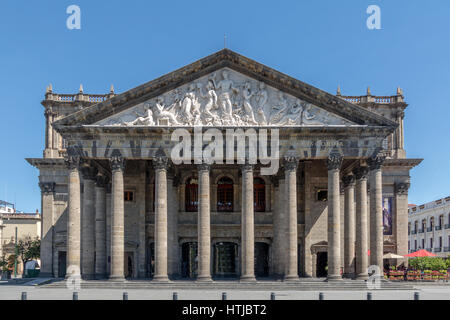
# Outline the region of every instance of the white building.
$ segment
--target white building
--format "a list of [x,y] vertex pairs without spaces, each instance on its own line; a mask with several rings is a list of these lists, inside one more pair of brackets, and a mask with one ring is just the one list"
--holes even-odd
[[425,249],[442,257],[448,257],[450,254],[450,196],[445,198],[444,198],[421,205],[415,206],[411,206],[409,209],[409,221],[408,225],[409,243],[409,252],[414,252],[420,249]]

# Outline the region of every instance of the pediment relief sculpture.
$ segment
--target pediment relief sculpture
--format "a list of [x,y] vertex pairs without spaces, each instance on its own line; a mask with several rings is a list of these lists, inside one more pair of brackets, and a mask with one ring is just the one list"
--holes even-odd
[[96,123],[96,125],[107,126],[317,126],[350,125],[355,124],[349,121],[281,91],[230,69],[225,68],[154,98]]

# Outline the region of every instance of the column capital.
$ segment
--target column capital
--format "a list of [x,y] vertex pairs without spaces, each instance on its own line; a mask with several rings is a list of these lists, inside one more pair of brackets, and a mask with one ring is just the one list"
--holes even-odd
[[202,164],[197,164],[197,167],[198,171],[210,171],[210,167],[211,167],[209,164],[205,163],[200,163]]
[[361,179],[367,179],[368,174],[369,170],[370,169],[366,166],[361,166],[356,168],[353,170],[354,176],[355,174],[356,179],[360,180]]
[[367,162],[369,166],[370,170],[379,170],[384,162],[386,158],[385,154],[377,153],[373,155],[367,160]]
[[66,165],[69,170],[76,169],[78,169],[80,165],[81,159],[82,158],[78,155],[66,155],[64,158],[65,165]]
[[96,176],[96,175],[98,171],[95,167],[91,166],[88,162],[84,162],[81,166],[81,172],[84,180],[95,180]]
[[343,157],[341,154],[337,153],[331,153],[328,157],[326,162],[328,170],[339,170],[342,164],[343,158]]
[[105,175],[101,173],[98,173],[96,176],[96,186],[100,188],[106,188],[109,182],[109,178]]
[[111,168],[113,171],[118,170],[124,170],[125,166],[125,159],[121,156],[113,156],[109,158],[111,159],[110,160]]
[[347,175],[342,178],[343,186],[345,188],[350,187],[354,187],[355,185],[355,175]]
[[247,164],[242,164],[241,167],[241,171],[244,172],[253,171],[254,165],[246,163]]
[[55,190],[55,185],[57,185],[53,182],[40,182],[39,185],[40,188],[42,193],[47,195],[53,193]]
[[402,182],[403,183],[395,183],[395,193],[398,195],[406,195],[408,194],[408,190],[411,184]]
[[285,170],[289,171],[293,171],[297,169],[299,161],[299,159],[297,156],[287,155],[285,156],[284,157],[284,164]]
[[168,168],[168,158],[165,156],[158,156],[154,158],[153,159],[153,164],[154,168],[158,170],[158,169],[162,169],[167,170]]

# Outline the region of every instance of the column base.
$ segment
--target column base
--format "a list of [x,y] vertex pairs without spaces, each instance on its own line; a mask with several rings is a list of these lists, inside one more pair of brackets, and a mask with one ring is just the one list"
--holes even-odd
[[168,276],[164,275],[155,275],[152,280],[154,282],[169,282],[169,280]]
[[249,275],[245,275],[240,277],[240,282],[256,282],[256,280],[255,276]]
[[343,280],[341,275],[329,275],[328,277],[327,275],[327,280],[328,282],[341,281]]
[[213,282],[212,278],[210,277],[212,276],[198,276],[196,280],[196,282],[203,282],[201,283],[208,282]]
[[364,274],[360,274],[356,275],[356,280],[368,280],[369,276],[368,278],[368,274],[362,273]]
[[354,273],[344,273],[343,276],[343,278],[352,279],[356,278],[355,277]]
[[294,282],[299,281],[299,277],[296,275],[286,275],[283,280],[283,281],[290,282]]
[[125,278],[124,276],[114,275],[110,275],[108,279],[110,281],[121,282],[125,282]]

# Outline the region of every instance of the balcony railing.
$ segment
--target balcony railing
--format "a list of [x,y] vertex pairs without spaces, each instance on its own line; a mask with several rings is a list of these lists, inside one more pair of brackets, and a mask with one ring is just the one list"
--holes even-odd
[[427,230],[427,232],[432,232],[433,231],[433,227],[428,227]]
[[417,230],[414,230],[410,233],[413,234],[417,234]]
[[450,252],[450,247],[444,247],[444,252]]
[[424,229],[420,229],[419,232],[420,233],[424,233]]
[[437,226],[436,225],[435,230],[440,231],[438,230],[442,230],[442,226]]
[[445,229],[450,229],[450,224],[445,224]]
[[441,252],[442,250],[442,248],[440,247],[436,248],[434,248],[434,252]]

